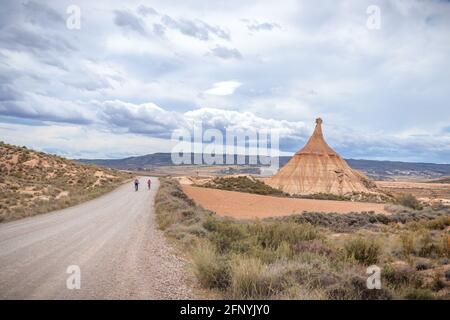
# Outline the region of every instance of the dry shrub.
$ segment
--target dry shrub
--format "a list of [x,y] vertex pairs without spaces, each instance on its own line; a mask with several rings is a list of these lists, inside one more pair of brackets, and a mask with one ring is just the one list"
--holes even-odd
[[450,258],[450,234],[444,234],[442,237],[442,252],[445,257]]
[[253,244],[248,229],[247,225],[227,220],[223,220],[213,217],[208,217],[203,224],[203,226],[209,233],[209,239],[216,247],[220,253],[224,253],[232,251],[235,252],[247,252]]
[[444,254],[442,244],[434,237],[433,233],[428,231],[424,231],[418,237],[416,254],[421,257],[436,258],[440,257]]
[[422,210],[423,208],[422,204],[418,200],[414,195],[410,194],[403,194],[405,195],[400,195],[397,200],[399,204],[400,204],[406,207],[411,208],[415,210]]
[[267,299],[272,298],[281,292],[286,284],[283,276],[281,272],[275,268],[271,268],[263,264],[259,259],[242,256],[236,256],[233,260],[231,266],[231,285],[230,287],[232,298],[237,299]]
[[344,247],[345,253],[347,258],[354,259],[359,262],[365,265],[371,265],[377,263],[381,252],[381,247],[379,243],[372,239],[368,239],[361,236],[355,236],[357,237],[352,237],[345,242]]
[[206,241],[202,241],[197,244],[191,253],[191,258],[193,265],[195,274],[201,285],[206,288],[216,288],[223,289],[229,286],[230,278],[230,273],[228,263],[223,257],[219,257],[213,245]]
[[334,255],[334,251],[330,246],[319,240],[312,240],[310,241],[303,241],[296,244],[293,248],[294,253],[299,254],[299,253],[308,252],[312,252],[321,255],[330,256]]
[[411,287],[416,288],[420,287],[422,285],[422,281],[418,275],[413,268],[407,265],[400,266],[396,266],[391,264],[388,264],[383,267],[382,273],[382,282],[386,283],[390,287],[394,288],[396,290],[406,287],[409,288]]
[[414,236],[413,234],[409,232],[405,232],[400,235],[400,240],[402,253],[405,258],[409,257],[410,255],[414,253],[415,249],[415,241]]
[[375,290],[368,289],[366,283],[367,277],[359,275],[351,274],[347,279],[343,279],[338,283],[326,289],[327,295],[329,299],[336,300],[387,300],[392,298],[390,291],[383,288]]
[[422,288],[408,288],[404,295],[404,298],[410,300],[434,300],[435,298],[432,291],[428,289]]
[[426,225],[429,229],[438,230],[443,230],[447,227],[450,226],[450,215],[446,215],[448,216],[441,216],[431,220],[426,223]]
[[303,241],[307,241],[321,238],[321,234],[315,227],[308,223],[280,222],[274,222],[272,223],[259,223],[253,224],[250,228],[250,232],[256,236],[260,245],[265,248],[277,248],[283,242],[291,245],[295,245]]

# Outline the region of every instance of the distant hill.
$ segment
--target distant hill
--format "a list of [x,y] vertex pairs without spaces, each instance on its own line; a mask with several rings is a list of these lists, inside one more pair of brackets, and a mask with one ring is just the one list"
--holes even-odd
[[64,208],[95,197],[109,191],[131,176],[125,173],[92,165],[79,164],[64,158],[0,142],[0,221],[7,221]]
[[450,184],[450,177],[444,177],[446,178],[436,179],[429,182],[433,183],[443,183]]
[[[393,161],[383,161],[367,160],[345,159],[352,168],[361,171],[373,179],[379,180],[390,179],[397,177],[406,177],[416,179],[438,179],[446,176],[450,176],[450,164],[416,163]],[[76,161],[84,163],[100,165],[111,168],[130,170],[143,170],[153,168],[160,166],[169,166],[173,165],[170,153],[155,153],[147,155],[132,157],[121,159],[114,159],[110,160],[104,159],[87,160],[81,159]],[[252,167],[261,167],[264,162],[264,157],[258,160],[256,165],[250,165],[250,157],[246,156],[244,163]],[[280,167],[286,164],[291,157],[289,156],[283,156],[279,158]],[[193,164],[194,154],[190,154],[192,162]],[[235,163],[238,155],[234,155]]]
[[450,175],[450,164],[419,163],[408,162],[390,161],[359,160],[351,159],[347,159],[348,164],[355,169],[363,171],[370,177],[378,179],[385,179],[398,176],[415,178],[432,179],[439,178]]

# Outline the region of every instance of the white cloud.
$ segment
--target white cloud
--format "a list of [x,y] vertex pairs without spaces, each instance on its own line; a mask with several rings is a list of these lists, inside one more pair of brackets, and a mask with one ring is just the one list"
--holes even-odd
[[235,91],[238,88],[243,84],[237,81],[221,81],[223,82],[218,82],[213,84],[212,88],[209,89],[204,92],[206,94],[221,96],[223,96],[232,95]]

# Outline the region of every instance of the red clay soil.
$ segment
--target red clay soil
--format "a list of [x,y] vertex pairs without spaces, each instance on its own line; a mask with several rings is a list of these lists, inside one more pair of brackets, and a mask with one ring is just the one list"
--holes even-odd
[[284,216],[297,213],[301,213],[305,211],[312,212],[323,212],[327,213],[331,212],[342,213],[370,211],[383,214],[389,214],[384,209],[384,204],[343,201],[320,200],[306,199],[297,199],[258,195],[246,193],[182,185],[183,191],[198,204],[209,210],[221,215],[240,219],[263,218],[277,216]]

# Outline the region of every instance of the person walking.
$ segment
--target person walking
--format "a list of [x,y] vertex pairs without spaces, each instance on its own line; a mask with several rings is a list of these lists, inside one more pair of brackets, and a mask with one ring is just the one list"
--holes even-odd
[[151,188],[151,179],[148,179],[147,183],[148,187],[148,190],[152,189]]
[[135,190],[136,191],[138,191],[139,185],[139,180],[136,178],[134,182]]

